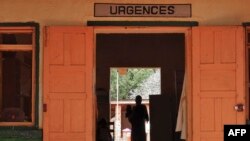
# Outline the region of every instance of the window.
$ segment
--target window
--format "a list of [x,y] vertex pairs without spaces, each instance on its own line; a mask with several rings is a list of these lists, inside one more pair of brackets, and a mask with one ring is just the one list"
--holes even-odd
[[19,125],[30,126],[34,125],[35,111],[35,74],[35,29],[32,27],[16,27],[12,28],[8,27],[0,27],[0,126],[17,126]]

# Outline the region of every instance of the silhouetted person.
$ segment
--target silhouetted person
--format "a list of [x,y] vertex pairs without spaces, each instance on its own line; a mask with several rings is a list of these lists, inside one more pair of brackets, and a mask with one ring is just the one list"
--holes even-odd
[[126,115],[125,113],[126,119],[127,117],[129,121],[130,121],[132,113],[132,106],[131,105],[127,105],[126,110]]
[[149,121],[149,118],[147,110],[145,105],[141,104],[142,100],[142,97],[138,95],[135,100],[136,104],[133,108],[131,113],[129,115],[129,106],[127,106],[127,111],[126,115],[131,123],[132,127],[132,132],[131,137],[132,141],[146,141],[145,123],[145,121]]
[[97,136],[97,141],[112,141],[112,138],[110,133],[109,126],[107,122],[103,117],[98,123]]

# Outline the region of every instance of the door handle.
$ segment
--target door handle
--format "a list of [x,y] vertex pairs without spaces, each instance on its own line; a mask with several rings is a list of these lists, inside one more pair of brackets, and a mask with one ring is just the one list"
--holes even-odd
[[243,104],[239,103],[240,104],[236,104],[234,107],[234,109],[238,112],[243,112],[245,108],[245,106]]

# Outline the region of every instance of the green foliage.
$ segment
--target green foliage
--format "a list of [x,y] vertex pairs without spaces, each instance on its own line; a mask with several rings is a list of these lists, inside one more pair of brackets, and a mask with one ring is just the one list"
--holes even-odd
[[[139,88],[144,81],[145,80],[152,74],[154,73],[154,69],[149,69],[135,68],[131,68],[133,69],[128,69],[127,73],[124,75],[120,75],[118,72],[119,80],[118,78],[119,94],[119,100],[122,100],[129,99],[131,92],[137,88]],[[116,100],[117,94],[117,68],[113,68],[112,70],[111,68],[110,81],[110,90],[111,100]]]

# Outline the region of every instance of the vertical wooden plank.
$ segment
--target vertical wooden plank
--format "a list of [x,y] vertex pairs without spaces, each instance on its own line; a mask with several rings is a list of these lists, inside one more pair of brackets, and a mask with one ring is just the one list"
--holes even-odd
[[200,141],[200,120],[200,101],[199,97],[200,89],[199,91],[200,85],[199,87],[200,79],[200,71],[197,69],[193,69],[196,68],[200,68],[200,61],[201,63],[200,56],[200,43],[201,45],[200,33],[199,28],[195,27],[193,28],[192,29],[192,44],[193,42],[192,51],[192,85],[193,97],[192,101],[193,107],[193,117],[192,115],[193,121],[192,119],[193,126],[192,131],[193,129],[193,141]]
[[[214,99],[210,98],[202,98],[204,99],[200,99],[201,105],[200,104],[201,108],[200,114],[201,124],[201,131],[213,131],[215,128],[215,124],[212,123],[215,123],[215,111],[214,113],[215,108],[215,104]],[[207,109],[205,110],[202,109]]]
[[192,47],[191,49],[192,43],[192,37],[191,39],[192,32],[191,28],[187,30],[185,36],[185,40],[186,46],[185,50],[186,62],[186,69],[185,67],[186,73],[186,78],[187,84],[186,82],[186,87],[185,91],[187,95],[187,102],[186,100],[187,106],[186,108],[187,112],[187,129],[186,127],[187,133],[187,140],[190,141],[191,141],[193,136],[192,137],[193,132],[192,130],[193,126],[192,121],[192,103],[193,103],[192,96],[192,63]]
[[71,133],[70,127],[71,113],[70,114],[71,110],[71,106],[70,103],[71,105],[70,101],[71,97],[69,95],[68,99],[67,97],[63,98],[64,100],[64,105],[63,112],[64,110],[63,119],[64,119],[63,123],[64,129],[64,133]]
[[234,104],[236,103],[236,99],[234,98],[223,98],[222,101],[222,124],[235,124],[237,123],[237,119],[236,114],[237,114],[235,110],[234,109]]
[[214,32],[214,37],[215,35],[214,40],[214,48],[215,50],[214,55],[214,64],[220,64],[221,60],[220,56],[222,43],[222,36],[223,36],[221,31],[218,31]]
[[222,123],[222,115],[221,102],[221,98],[216,98],[215,101],[215,116],[216,114],[215,121],[215,130],[220,131],[222,131],[224,127],[223,126],[221,123]]
[[[244,38],[245,36],[243,27],[237,27],[236,32],[236,60],[237,68],[236,72],[237,76],[236,78],[237,84],[236,82],[237,88],[236,93],[237,91],[236,104],[242,103],[240,104],[246,105],[246,94],[245,90],[246,86],[245,87],[246,78],[245,65],[246,63],[245,56],[246,52],[245,54]],[[242,112],[237,112],[237,123],[240,124],[245,123],[246,121],[246,111]]]
[[[85,122],[85,113],[86,115],[85,109],[86,111],[85,107],[85,103],[84,100],[86,99],[79,99],[81,100],[75,99],[77,100],[73,99],[75,100],[70,100],[70,106],[71,108],[69,112],[70,112],[70,131],[75,132],[84,132]],[[74,108],[72,107],[78,107],[78,109]]]
[[[63,39],[63,34],[58,33],[54,33],[50,35],[49,34],[49,38],[53,39],[53,43],[51,46],[51,43],[48,43],[49,47],[50,47],[49,52],[49,62],[50,60],[49,64],[53,64],[62,65],[64,62],[64,55],[63,48],[64,50],[63,42],[64,44]],[[48,38],[47,36],[46,38]]]
[[215,101],[215,116],[216,114],[215,121],[215,130],[219,131],[223,131],[224,128],[222,124],[221,125],[222,121],[222,109],[221,102],[222,104],[221,98],[216,98]]
[[63,125],[64,121],[64,113],[65,115],[64,106],[64,101],[59,99],[53,99],[48,108],[55,110],[52,112],[50,112],[50,125],[49,127],[51,132],[63,132],[65,128],[64,127]]
[[77,34],[71,37],[71,42],[72,46],[76,46],[79,45],[74,43],[81,43],[81,47],[77,49],[73,47],[71,49],[70,47],[71,59],[71,64],[74,65],[81,65],[85,64],[85,60],[86,61],[84,56],[87,56],[85,55],[86,51],[85,49],[86,49],[85,45],[86,47],[86,40],[85,42],[86,37],[85,36],[87,35],[83,34]]
[[[63,33],[63,45],[64,59],[63,57],[64,61],[64,65],[66,66],[70,66],[71,65],[70,61],[71,63],[71,54],[70,50],[72,50],[69,48],[73,48],[73,47],[77,49],[80,47],[76,46],[72,46],[71,42],[72,38],[72,36],[76,33]],[[75,43],[78,44],[80,43]]]
[[201,40],[200,44],[199,48],[200,46],[200,60],[201,64],[205,64],[214,63],[214,49],[215,51],[214,46],[214,33],[208,28],[209,29],[204,29],[204,31],[202,32],[200,32],[200,40]]
[[[46,108],[48,107],[47,103],[50,103],[49,98],[49,83],[46,81],[49,81],[49,57],[49,51],[48,46],[50,46],[49,41],[50,30],[48,30],[48,27],[45,27],[44,30],[44,43],[43,56],[43,110],[45,110],[44,108]],[[43,141],[49,141],[49,135],[50,137],[49,131],[50,133],[49,122],[50,124],[49,115],[49,109],[46,109],[48,111],[43,111]],[[48,83],[45,83],[46,82]]]
[[222,43],[221,47],[220,47],[222,51],[220,53],[220,59],[221,63],[235,63],[236,59],[236,50],[235,45],[236,47],[236,42],[239,42],[236,39],[236,32],[238,31],[234,30],[227,30],[223,32],[222,39],[221,38],[222,42]]
[[[39,86],[35,85],[37,84],[36,81],[36,72],[40,70],[36,70],[37,68],[36,66],[40,64],[41,63],[37,64],[36,63],[36,57],[39,55],[35,53],[37,52],[36,49],[36,41],[37,43],[36,38],[37,38],[36,35],[35,31],[36,31],[34,27],[32,27],[33,32],[32,33],[32,48],[33,46],[32,55],[32,63],[33,69],[31,70],[32,76],[32,83],[31,81],[32,89],[32,112],[31,110],[32,114],[32,118],[31,116],[33,123],[35,123],[36,111],[37,107],[36,109],[36,102],[41,103],[40,102],[40,101],[38,102],[36,99],[36,89],[41,86]],[[40,113],[40,111],[37,112]]]
[[[95,115],[94,111],[96,111],[92,108],[96,105],[93,102],[94,97],[93,94],[93,75],[86,75],[86,82],[89,82],[87,83],[86,84],[86,90],[90,93],[87,97],[86,102],[86,113],[87,113],[90,115],[85,117],[87,122],[86,123],[86,129],[89,131],[87,132],[86,133],[86,141],[94,141],[95,137]],[[93,63],[94,65],[93,58],[93,43],[94,39],[93,34],[93,28],[86,28],[86,32],[89,33],[85,40],[86,42],[86,48],[88,48],[86,51],[86,70],[86,74],[93,74]]]

